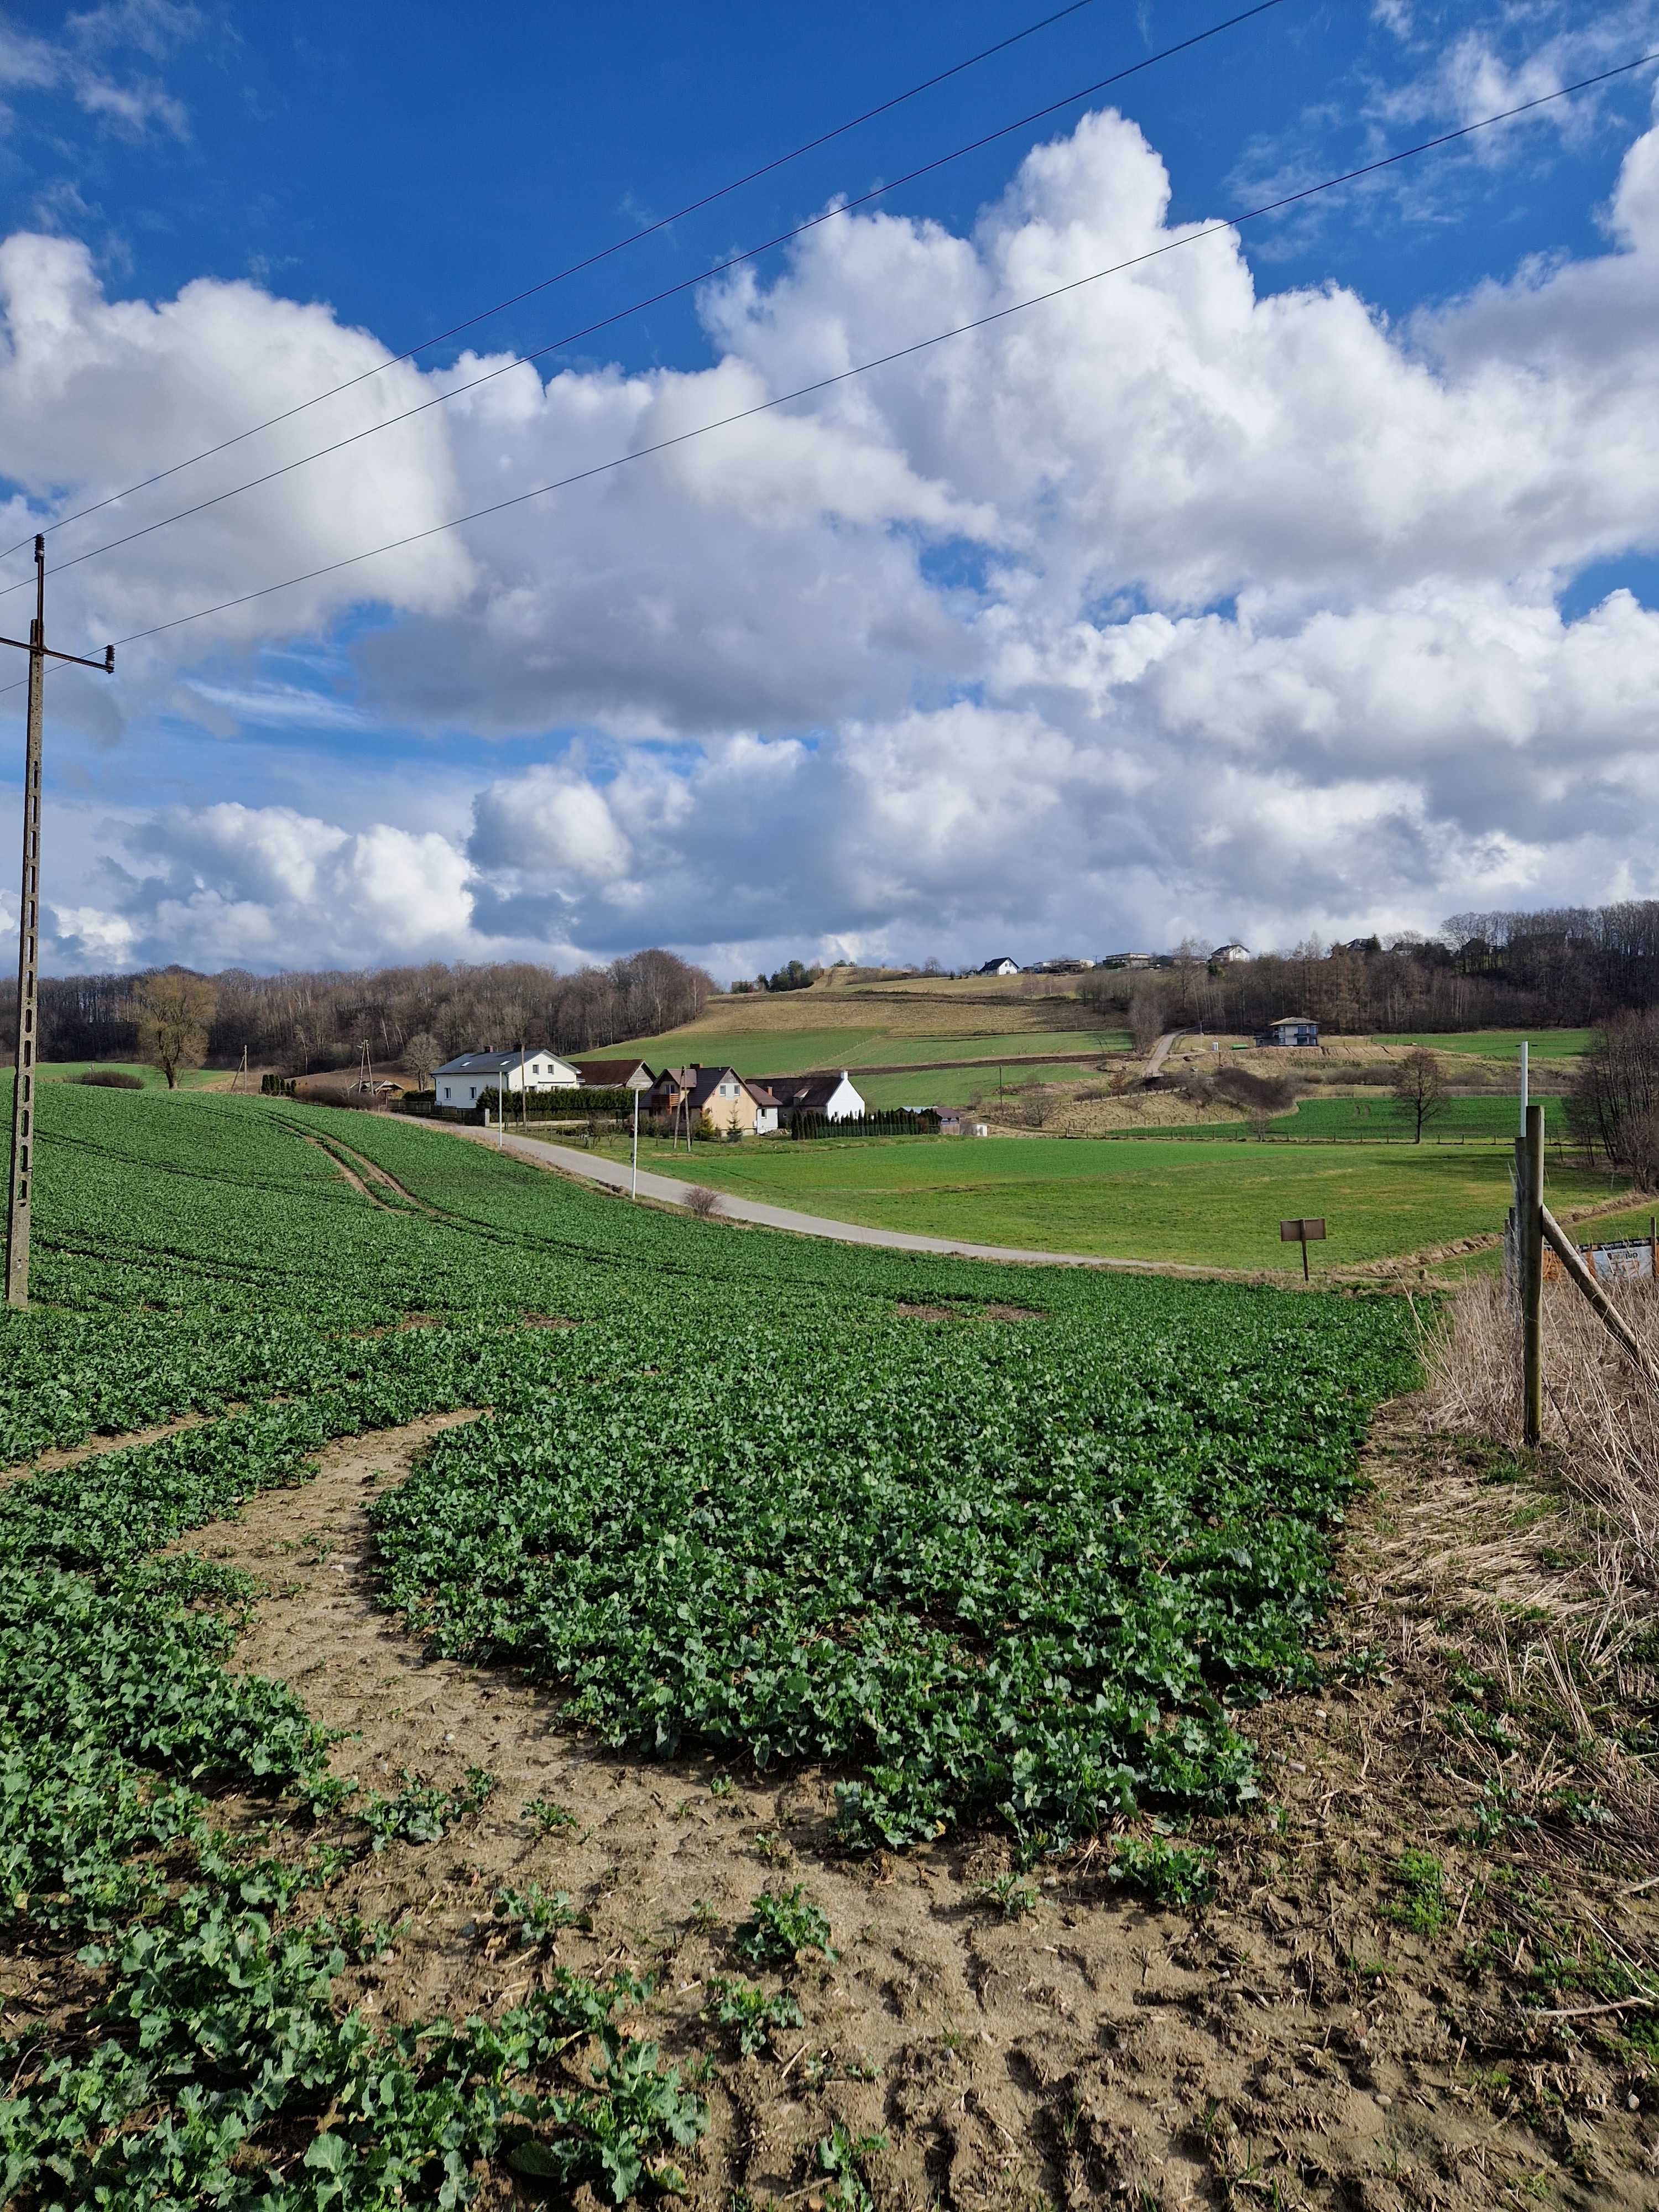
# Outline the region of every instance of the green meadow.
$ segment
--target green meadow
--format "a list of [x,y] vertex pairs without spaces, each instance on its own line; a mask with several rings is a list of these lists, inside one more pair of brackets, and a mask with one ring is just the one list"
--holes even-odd
[[[1329,1238],[1316,1253],[1316,1267],[1370,1261],[1499,1230],[1509,1200],[1509,1161],[1500,1147],[1338,1146],[1304,1147],[1152,1139],[1127,1143],[1087,1139],[917,1138],[806,1142],[768,1139],[696,1146],[691,1158],[660,1142],[641,1144],[641,1164],[738,1194],[822,1216],[942,1237],[1053,1251],[1238,1267],[1300,1270],[1296,1249],[1279,1243],[1279,1222],[1288,1216],[1324,1215]],[[1607,1196],[1608,1176],[1550,1164],[1551,1201],[1564,1208]]]
[[1459,1053],[1486,1057],[1518,1059],[1518,1047],[1523,1040],[1528,1042],[1530,1059],[1554,1061],[1579,1056],[1589,1050],[1595,1032],[1587,1028],[1528,1031],[1498,1030],[1457,1033],[1374,1036],[1372,1042],[1394,1047],[1421,1047],[1437,1053]]

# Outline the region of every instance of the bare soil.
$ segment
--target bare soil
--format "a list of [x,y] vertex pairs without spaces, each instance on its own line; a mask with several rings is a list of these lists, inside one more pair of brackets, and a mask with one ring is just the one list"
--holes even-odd
[[[351,1731],[335,1762],[373,1789],[395,1790],[404,1769],[450,1789],[477,1765],[498,1778],[488,1803],[433,1846],[392,1845],[348,1875],[343,1905],[405,1922],[392,1962],[361,1971],[353,1993],[394,2020],[499,2008],[546,1968],[491,1934],[490,1897],[501,1884],[566,1890],[591,1924],[560,1937],[558,1961],[590,1972],[623,1964],[659,1976],[648,2031],[694,2073],[712,2055],[710,2131],[690,2164],[697,2206],[822,2202],[811,2156],[834,2122],[886,2142],[866,2162],[878,2203],[909,2206],[1331,2206],[1378,2212],[1531,2204],[1659,2207],[1659,2089],[1653,2064],[1622,2035],[1650,2013],[1540,1995],[1527,1979],[1551,1926],[1569,1947],[1595,1923],[1628,1958],[1653,1958],[1652,1836],[1624,1829],[1584,1834],[1549,1819],[1538,1772],[1499,1742],[1470,1748],[1449,1717],[1470,1645],[1453,1630],[1483,1538],[1550,1556],[1549,1501],[1530,1501],[1517,1539],[1515,1493],[1468,1470],[1408,1402],[1383,1416],[1368,1460],[1373,1485],[1344,1547],[1349,1590],[1325,1692],[1262,1707],[1243,1722],[1261,1747],[1267,1807],[1206,1831],[1220,1856],[1217,1901],[1188,1912],[1139,1901],[1112,1877],[1110,1838],[1030,1870],[1035,1908],[1007,1919],[983,1887],[1013,1868],[1006,1838],[988,1833],[870,1861],[836,1850],[830,1776],[725,1774],[706,1758],[649,1763],[605,1753],[561,1721],[556,1696],[512,1674],[431,1658],[377,1602],[368,1503],[453,1415],[331,1448],[308,1486],[264,1496],[194,1547],[255,1571],[268,1589],[239,1646],[238,1664],[286,1679],[319,1720]],[[757,1890],[799,1881],[830,1917],[836,1960],[801,1962],[788,1978],[806,2021],[764,2057],[739,2058],[702,2014],[710,1975],[749,1974],[732,1941]],[[1460,1841],[1495,1775],[1533,1793],[1538,1826],[1483,1846]],[[1401,1854],[1428,1849],[1444,1869],[1444,1921],[1425,1934],[1401,1923]],[[1494,1870],[1528,1899],[1516,1955],[1490,1944]],[[550,1834],[523,1810],[537,1799],[573,1816]]]

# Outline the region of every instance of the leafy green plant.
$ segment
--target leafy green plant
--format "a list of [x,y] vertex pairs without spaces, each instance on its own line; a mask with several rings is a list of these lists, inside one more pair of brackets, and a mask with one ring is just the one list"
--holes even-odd
[[589,1916],[575,1905],[567,1892],[549,1892],[533,1881],[523,1892],[507,1886],[495,1890],[491,1906],[493,1918],[514,1935],[520,1946],[532,1948],[550,1943],[563,1929],[586,1929],[590,1924]]
[[1203,1847],[1179,1845],[1157,1836],[1146,1838],[1122,1838],[1115,1846],[1111,1871],[1116,1878],[1164,1905],[1191,1909],[1211,1901],[1216,1892],[1215,1853]]
[[825,2202],[841,2212],[874,2212],[874,2201],[864,2168],[871,2156],[886,2148],[886,2138],[878,2134],[855,2137],[838,2122],[815,2146],[815,2163],[819,2172],[830,2177],[830,2185],[824,2191]]
[[392,1798],[373,1795],[355,1815],[369,1831],[372,1849],[378,1853],[393,1840],[426,1845],[441,1839],[453,1824],[479,1809],[496,1787],[495,1778],[483,1769],[469,1767],[465,1784],[446,1793],[406,1769],[402,1771],[403,1790]]
[[1446,1874],[1442,1860],[1420,1849],[1408,1848],[1401,1851],[1394,1862],[1393,1877],[1401,1894],[1383,1906],[1386,1917],[1422,1936],[1433,1936],[1443,1931],[1452,1912],[1446,1892]]
[[762,1892],[750,1901],[750,1917],[737,1930],[736,1947],[740,1954],[760,1966],[793,1963],[803,1952],[815,1952],[830,1960],[837,1955],[830,1945],[830,1926],[826,1914],[806,1897],[803,1886],[798,1884],[787,1890]]
[[528,1820],[544,1836],[569,1830],[579,1825],[578,1816],[566,1807],[538,1795],[526,1802],[521,1809],[521,1817]]
[[1035,1885],[1027,1878],[1014,1873],[1005,1873],[977,1886],[973,1894],[982,1902],[995,1907],[1005,1921],[1015,1921],[1037,1911],[1042,1899]]
[[766,2048],[774,2032],[802,2026],[802,2014],[798,2002],[786,1992],[773,1994],[741,1979],[714,1978],[708,1984],[709,2002],[703,2014],[735,2031],[739,2051],[750,2056]]

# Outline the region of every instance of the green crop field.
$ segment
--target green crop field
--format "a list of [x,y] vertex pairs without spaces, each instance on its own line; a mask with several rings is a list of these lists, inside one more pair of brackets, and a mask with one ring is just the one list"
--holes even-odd
[[[166,1078],[160,1068],[143,1063],[113,1060],[78,1060],[71,1061],[41,1061],[37,1069],[41,1080],[75,1081],[93,1067],[111,1069],[137,1077],[147,1089],[167,1089]],[[198,1089],[227,1084],[230,1079],[228,1072],[201,1069],[180,1070],[178,1079],[179,1088]]]
[[[445,1651],[527,1670],[567,1725],[642,1759],[711,1746],[731,1763],[826,1762],[853,1850],[989,1822],[1032,1850],[1087,1833],[1130,1807],[1224,1810],[1255,1790],[1251,1749],[1228,1711],[1316,1679],[1317,1625],[1331,1595],[1329,1543],[1372,1407],[1410,1380],[1407,1317],[1398,1303],[908,1258],[696,1223],[605,1198],[416,1123],[273,1101],[50,1087],[41,1092],[33,1310],[0,1316],[0,1464],[194,1413],[200,1425],[0,1486],[0,1918],[29,1999],[7,2013],[0,2171],[17,2203],[372,2208],[465,2202],[486,2160],[505,2203],[507,2159],[568,2196],[584,2184],[618,2198],[698,2136],[705,2107],[659,2050],[615,2023],[650,1985],[554,1971],[486,2021],[398,2024],[353,2004],[352,1965],[397,1948],[398,1931],[334,1913],[333,1885],[390,1838],[424,1845],[464,1827],[494,1783],[384,1795],[328,1771],[329,1740],[283,1684],[228,1668],[251,1583],[183,1540],[258,1492],[295,1486],[330,1439],[470,1409],[372,1509],[383,1595]],[[1246,1218],[1284,1209],[1283,1155],[1261,1152]],[[1425,1163],[1443,1204],[1473,1207],[1476,1163]],[[376,1203],[336,1172],[341,1145],[398,1178]],[[1150,1155],[1146,1223],[1166,1208],[1178,1164]],[[1340,1216],[1337,1188],[1298,1187]],[[929,1147],[959,1177],[976,1164]]]
[[[1413,1143],[1415,1123],[1413,1113],[1384,1091],[1372,1097],[1312,1097],[1303,1100],[1294,1112],[1275,1118],[1271,1124],[1273,1132],[1292,1137]],[[1514,1096],[1452,1098],[1425,1125],[1425,1145],[1465,1141],[1512,1142],[1518,1131],[1518,1103]],[[1566,1139],[1565,1100],[1551,1095],[1539,1101],[1545,1109],[1547,1132],[1551,1139]]]
[[[690,1162],[663,1144],[641,1145],[641,1164],[766,1202],[870,1225],[1017,1248],[1249,1268],[1297,1268],[1299,1257],[1277,1240],[1280,1218],[1324,1214],[1330,1231],[1320,1256],[1327,1264],[1368,1261],[1500,1229],[1509,1200],[1509,1161],[1500,1147],[1262,1145],[1231,1140],[1153,1137],[1133,1140],[911,1138],[803,1142],[769,1139],[696,1146]],[[1550,1162],[1549,1182],[1561,1205],[1606,1197],[1608,1176]]]
[[1421,1047],[1436,1053],[1453,1053],[1518,1060],[1518,1048],[1523,1039],[1528,1043],[1531,1060],[1555,1060],[1579,1056],[1589,1049],[1595,1032],[1586,1028],[1533,1031],[1504,1030],[1404,1035],[1377,1035],[1371,1042],[1393,1047]]
[[1001,1084],[1011,1095],[1024,1085],[1050,1082],[1083,1082],[1090,1079],[1090,1067],[1073,1062],[1051,1063],[1011,1054],[1000,1066],[951,1067],[908,1074],[860,1074],[856,1085],[866,1105],[874,1109],[899,1106],[962,1106],[978,1097],[994,1103]]

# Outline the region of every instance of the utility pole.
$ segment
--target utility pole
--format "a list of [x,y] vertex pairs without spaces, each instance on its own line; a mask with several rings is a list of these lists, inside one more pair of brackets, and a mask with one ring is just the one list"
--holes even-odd
[[0,643],[29,653],[19,935],[18,994],[6,1249],[6,1300],[15,1310],[27,1309],[38,1025],[40,874],[44,675],[47,658],[112,673],[115,648],[107,646],[100,660],[50,649],[46,644],[44,533],[34,538],[38,608],[27,641],[0,637]]

